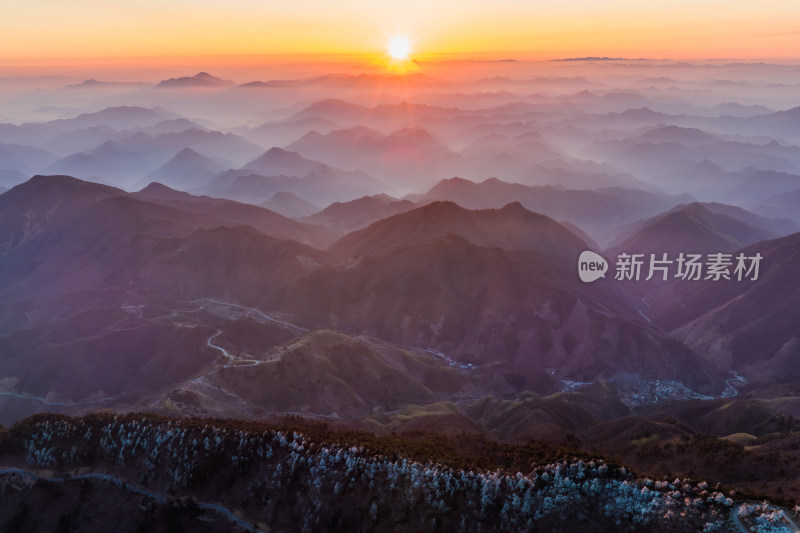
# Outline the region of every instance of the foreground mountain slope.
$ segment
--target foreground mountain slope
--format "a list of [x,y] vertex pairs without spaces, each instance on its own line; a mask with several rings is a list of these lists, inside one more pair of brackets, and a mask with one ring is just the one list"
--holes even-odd
[[762,254],[758,281],[722,280],[718,282],[706,281],[673,287],[671,292],[658,302],[656,319],[667,326],[676,328],[675,335],[714,361],[733,369],[754,380],[772,380],[796,382],[800,379],[800,369],[797,365],[800,333],[797,324],[799,295],[796,280],[800,272],[798,253],[800,249],[800,232],[789,236],[757,243],[741,250],[747,257]]
[[[166,322],[125,327],[126,314],[120,310],[111,308],[99,311],[85,311],[65,320],[57,327],[31,327],[0,336],[0,343],[3,353],[0,357],[0,370],[5,377],[5,387],[11,385],[18,394],[32,398],[34,409],[41,408],[35,398],[52,403],[47,409],[104,407],[119,404],[120,399],[132,401],[154,394],[175,383],[184,380],[216,359],[217,355],[212,349],[199,349],[215,331],[210,327],[187,328]],[[0,416],[5,421],[20,417],[13,410],[24,406],[9,404],[0,408]]]
[[625,295],[610,285],[581,285],[573,271],[548,260],[534,252],[512,252],[477,246],[461,238],[449,235],[409,245],[397,246],[373,256],[353,258],[311,274],[275,293],[262,306],[287,310],[301,322],[312,328],[335,328],[357,334],[366,333],[407,346],[419,347],[441,352],[464,363],[487,365],[502,362],[509,368],[508,378],[522,388],[533,386],[545,368],[552,368],[561,376],[585,382],[604,377],[644,376],[683,380],[695,387],[710,387],[721,374],[682,345],[647,326]]
[[[375,438],[362,433],[338,433],[322,428],[287,425],[273,428],[227,421],[174,421],[140,415],[119,417],[96,416],[79,419],[41,416],[29,419],[2,435],[2,460],[16,465],[27,459],[26,469],[48,469],[63,473],[82,467],[101,473],[116,487],[108,496],[120,489],[135,490],[152,511],[134,517],[158,524],[164,520],[151,512],[177,502],[166,493],[178,493],[193,513],[172,512],[172,524],[198,517],[212,531],[233,527],[214,510],[254,531],[307,530],[347,531],[457,529],[463,531],[518,531],[520,527],[577,532],[591,526],[593,531],[699,531],[706,522],[725,528],[733,501],[724,492],[706,490],[707,482],[638,480],[621,467],[595,456],[540,445],[508,446],[464,436],[457,440],[429,437],[399,437]],[[8,522],[21,511],[15,493],[36,493],[14,470],[1,473],[5,486],[17,484],[0,512],[0,518]],[[52,506],[67,515],[66,523],[87,521],[82,515],[70,515],[72,496],[56,501],[32,520],[44,524],[58,519],[48,510]],[[56,491],[82,490],[96,499],[95,481],[53,481]],[[197,502],[219,502],[214,508]]]
[[307,412],[319,416],[330,416],[351,419],[365,418],[379,406],[383,410],[389,411],[412,404],[427,404],[437,397],[450,397],[471,380],[443,364],[433,365],[410,352],[383,353],[370,343],[330,331],[314,331],[288,343],[278,359],[255,367],[246,372],[239,372],[235,369],[226,369],[210,377],[210,381],[269,412]]
[[[313,263],[322,259],[324,254],[300,243],[273,237],[244,226],[236,227],[225,217],[238,218],[272,230],[281,238],[282,230],[303,236],[325,235],[325,230],[294,221],[255,206],[240,206],[232,202],[198,198],[161,187],[161,198],[170,197],[169,201],[153,203],[110,187],[97,185],[66,177],[45,177],[39,176],[11,190],[0,199],[1,216],[0,224],[5,240],[0,246],[4,254],[0,259],[0,293],[26,298],[54,291],[95,289],[126,283],[136,283],[146,287],[166,284],[162,276],[166,264],[176,268],[190,268],[189,261],[197,261],[189,276],[173,287],[179,292],[188,284],[200,296],[206,296],[196,284],[205,285],[199,279],[212,279],[215,265],[227,264],[238,277],[217,278],[217,286],[244,284],[261,275],[265,281],[257,286],[268,286],[270,278],[282,276],[274,261],[285,256],[278,253],[267,257],[262,250],[287,250],[285,257],[305,256]],[[186,211],[170,205],[186,206]],[[197,258],[190,253],[197,249]],[[261,270],[272,265],[272,270]]]
[[35,176],[27,182],[11,189],[0,197],[0,227],[4,230],[0,234],[0,253],[7,253],[35,237],[47,224],[74,209],[92,202],[126,194],[121,189],[84,181],[66,176]]
[[188,212],[138,199],[119,190],[66,177],[37,177],[1,196],[0,227],[5,238],[0,255],[0,371],[5,378],[0,413],[3,420],[19,418],[19,409],[80,406],[108,400],[135,402],[192,377],[224,353],[212,345],[212,337],[230,314],[205,312],[207,298],[253,304],[269,297],[275,290],[326,264],[328,254],[297,242],[271,237],[249,226],[231,226],[206,214]]

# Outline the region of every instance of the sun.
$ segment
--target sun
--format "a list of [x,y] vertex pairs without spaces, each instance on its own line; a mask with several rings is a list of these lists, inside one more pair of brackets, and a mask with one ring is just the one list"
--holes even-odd
[[390,39],[388,49],[389,54],[394,61],[407,61],[411,52],[411,45],[410,40],[406,37],[398,36]]

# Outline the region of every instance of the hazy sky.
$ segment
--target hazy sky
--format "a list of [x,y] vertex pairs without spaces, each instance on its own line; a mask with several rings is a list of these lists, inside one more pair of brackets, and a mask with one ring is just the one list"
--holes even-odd
[[4,0],[0,9],[0,60],[5,64],[45,59],[272,54],[382,53],[391,35],[408,35],[413,42],[415,55],[456,53],[535,58],[594,55],[665,58],[800,57],[800,0],[602,0],[496,0],[492,2],[473,0],[357,0],[353,1],[301,0]]

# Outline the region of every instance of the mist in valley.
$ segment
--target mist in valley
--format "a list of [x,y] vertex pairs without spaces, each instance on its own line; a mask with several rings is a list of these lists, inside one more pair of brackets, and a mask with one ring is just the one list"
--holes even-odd
[[[401,70],[356,61],[289,63],[193,70],[124,68],[75,71],[63,76],[17,73],[0,79],[0,421],[5,427],[36,413],[83,415],[97,411],[257,421],[293,415],[341,429],[388,435],[413,431],[477,435],[507,443],[544,442],[615,457],[644,473],[701,476],[784,502],[800,500],[800,459],[795,444],[800,426],[800,284],[800,67],[792,63],[575,58],[555,61],[408,60]],[[728,277],[645,279],[650,255],[676,260],[680,254],[730,254]],[[610,262],[605,278],[585,284],[578,276],[578,256],[590,249]],[[639,254],[646,263],[640,280],[624,279],[614,270],[620,254]],[[736,279],[735,259],[762,257],[757,279]]]

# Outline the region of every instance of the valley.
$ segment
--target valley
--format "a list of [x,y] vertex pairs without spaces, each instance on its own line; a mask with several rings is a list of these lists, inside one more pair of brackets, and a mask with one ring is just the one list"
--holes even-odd
[[[0,446],[1,530],[121,530],[371,531],[485,530],[621,531],[795,531],[800,493],[800,340],[797,280],[800,270],[798,68],[784,63],[587,59],[571,61],[419,61],[403,74],[350,64],[275,66],[275,70],[176,73],[137,83],[0,79],[0,109],[19,118],[0,122]],[[643,257],[642,276],[614,276],[625,253]],[[703,276],[676,276],[678,256],[702,262]],[[736,257],[760,258],[760,271],[737,277]],[[650,256],[672,258],[667,276],[647,271]],[[596,280],[579,277],[579,256],[593,251],[591,268]],[[53,509],[35,517],[32,508],[52,499]]]

